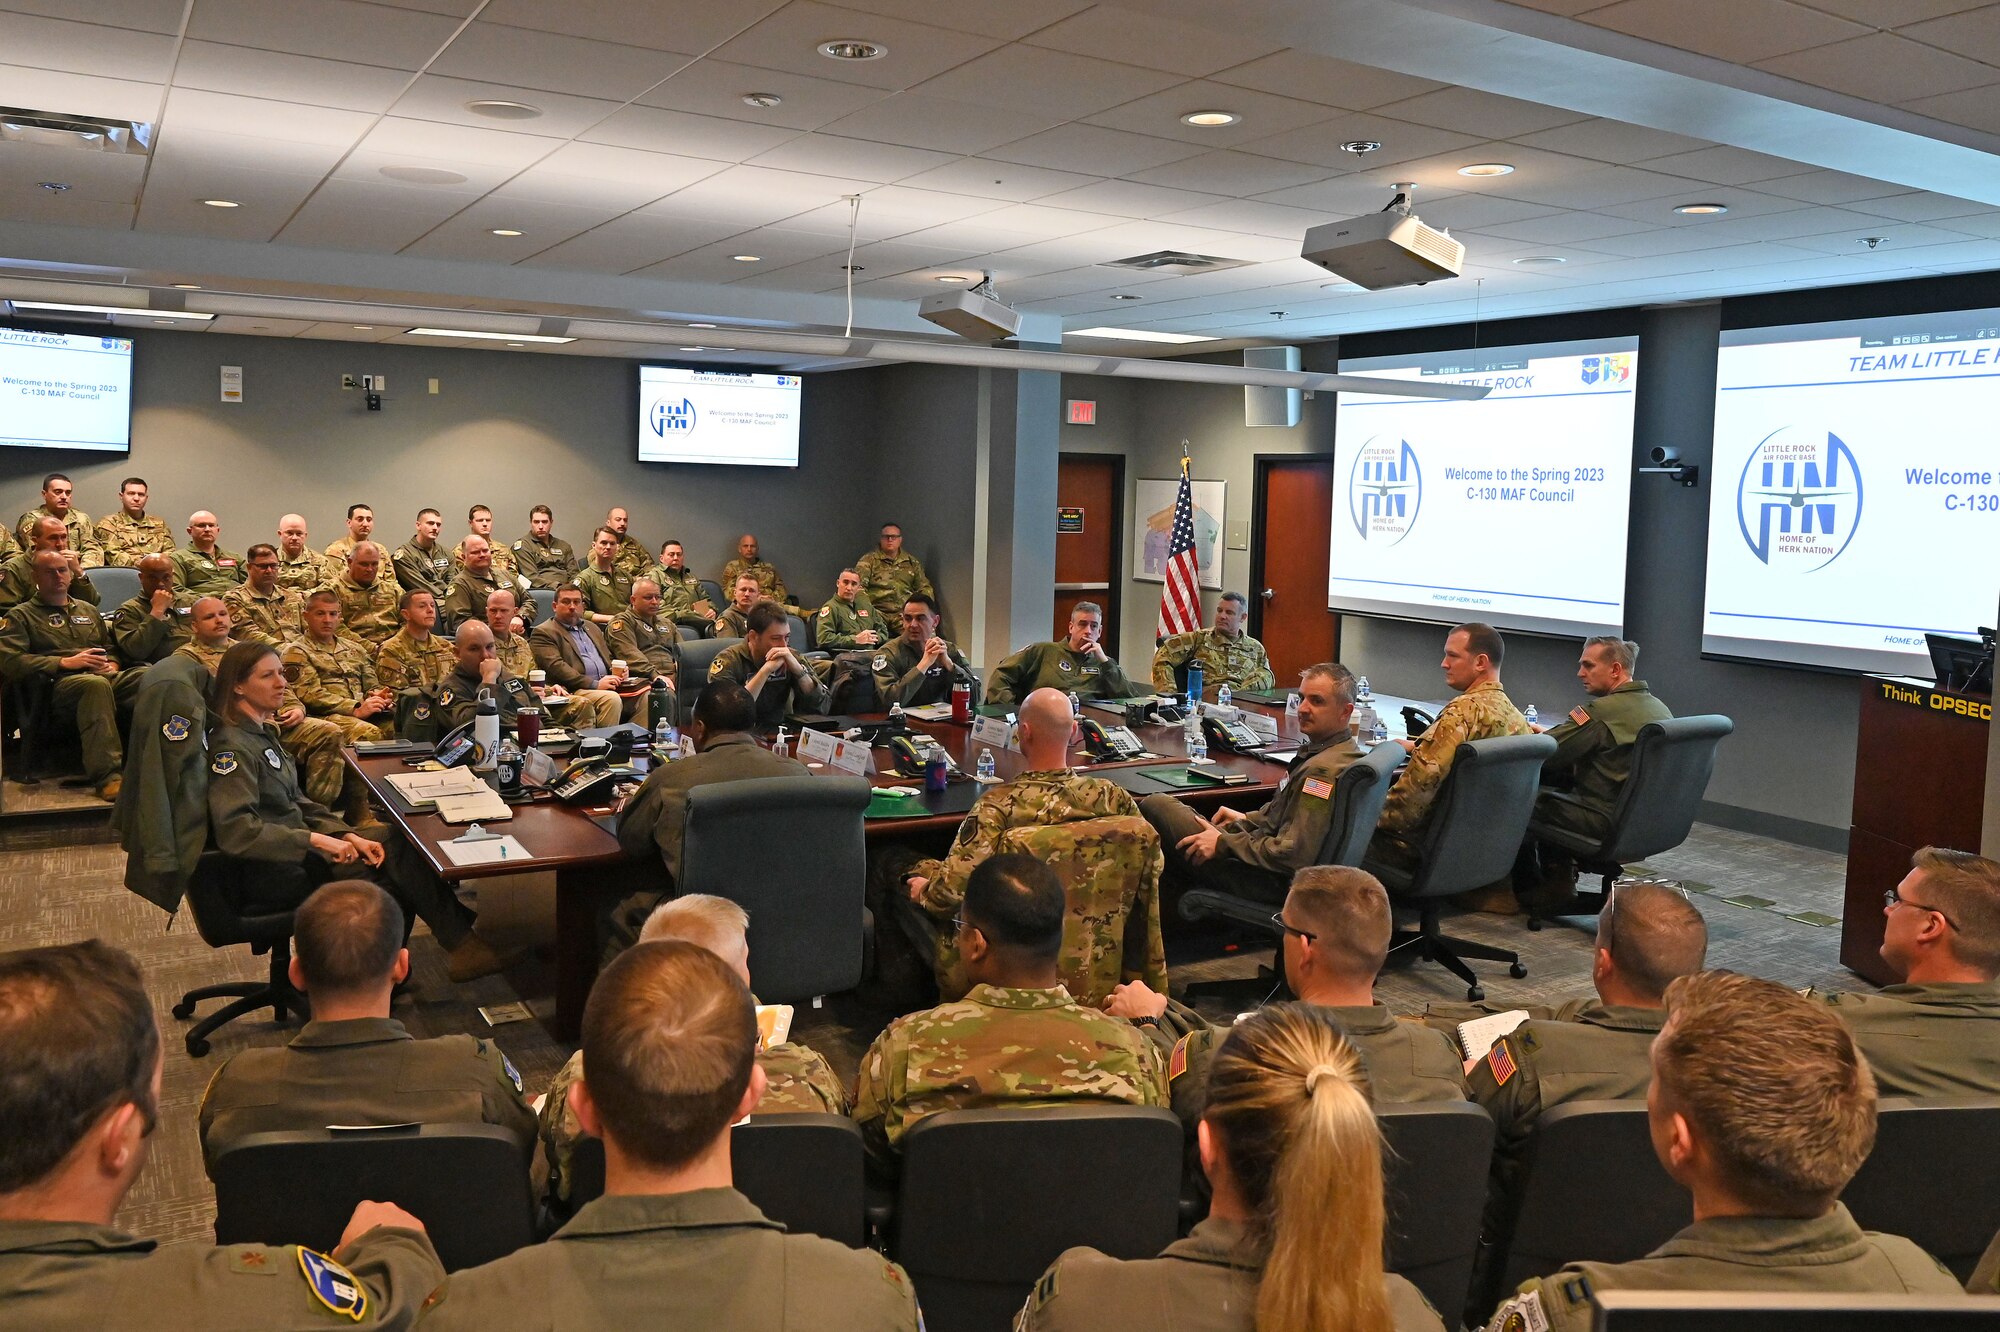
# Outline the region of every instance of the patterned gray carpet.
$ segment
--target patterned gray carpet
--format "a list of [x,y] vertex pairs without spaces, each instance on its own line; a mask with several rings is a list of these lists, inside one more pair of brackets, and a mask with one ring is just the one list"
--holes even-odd
[[[128,1229],[165,1240],[202,1240],[212,1235],[212,1193],[202,1169],[195,1129],[195,1110],[211,1071],[237,1049],[283,1042],[291,1033],[260,1017],[236,1022],[217,1033],[207,1058],[190,1060],[178,1039],[187,1026],[170,1015],[181,994],[193,986],[262,976],[265,963],[242,948],[211,950],[184,917],[174,922],[121,886],[123,856],[95,818],[64,827],[31,826],[0,830],[0,949],[97,936],[134,952],[143,966],[168,1043],[161,1120],[148,1169],[119,1218]],[[1801,985],[1853,988],[1866,984],[1836,964],[1843,858],[1701,825],[1683,848],[1648,862],[1645,871],[1686,885],[1711,925],[1710,963]],[[469,985],[453,986],[445,979],[443,953],[421,928],[412,942],[413,983],[395,1013],[418,1036],[472,1031],[496,1039],[534,1090],[544,1086],[569,1053],[535,1021],[488,1029],[476,1008],[524,998],[545,1015],[554,978],[547,967],[535,963]],[[1530,970],[1526,980],[1511,980],[1499,964],[1476,964],[1491,1000],[1530,1002],[1587,991],[1592,923],[1584,920],[1530,934],[1519,918],[1466,914],[1448,920],[1447,932],[1517,950]],[[821,1049],[850,1082],[860,1056],[888,1016],[837,998],[821,1010],[799,1012],[794,1036]],[[1226,937],[1176,939],[1188,926],[1168,922],[1174,953],[1191,959],[1175,969],[1174,983],[1252,975],[1270,948],[1230,947]],[[1418,964],[1390,970],[1379,985],[1380,998],[1400,1012],[1419,1011],[1426,1003],[1462,1001],[1464,988],[1438,966]],[[546,930],[547,884],[532,882],[486,888],[489,917],[515,916],[523,938]]]

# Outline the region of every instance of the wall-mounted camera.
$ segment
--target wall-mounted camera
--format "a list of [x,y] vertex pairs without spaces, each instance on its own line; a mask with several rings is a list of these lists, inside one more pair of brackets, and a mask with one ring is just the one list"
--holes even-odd
[[1686,464],[1681,462],[1678,450],[1665,446],[1654,446],[1649,451],[1649,458],[1653,465],[1639,468],[1639,473],[1668,475],[1684,487],[1691,488],[1698,484],[1700,472],[1699,464]]

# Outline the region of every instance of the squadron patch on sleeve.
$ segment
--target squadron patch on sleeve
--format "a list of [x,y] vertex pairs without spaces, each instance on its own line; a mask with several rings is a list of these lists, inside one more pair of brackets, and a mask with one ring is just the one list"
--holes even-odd
[[504,1071],[518,1093],[525,1094],[523,1077],[504,1053],[495,1049],[499,1055]]
[[879,671],[887,670],[888,664],[888,658],[884,655],[877,655],[873,660],[872,665],[872,669]]
[[368,1301],[366,1287],[338,1262],[301,1246],[298,1250],[300,1267],[313,1298],[333,1313],[347,1316],[358,1323],[366,1317]]
[[239,765],[235,754],[230,751],[217,752],[210,764],[212,774],[219,776],[226,776],[235,772]]
[[1504,1332],[1547,1332],[1549,1325],[1538,1291],[1530,1290],[1519,1294],[1502,1304],[1496,1312],[1492,1325]]
[[162,727],[162,734],[169,742],[180,742],[186,740],[192,729],[189,719],[174,714]]
[[277,750],[267,749],[264,753],[269,766],[275,771],[280,771],[282,767],[282,760]]

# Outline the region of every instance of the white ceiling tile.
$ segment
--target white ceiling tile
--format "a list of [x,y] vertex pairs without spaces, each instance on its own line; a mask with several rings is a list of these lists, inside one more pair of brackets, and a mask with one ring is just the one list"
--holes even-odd
[[906,233],[899,238],[914,243],[930,245],[955,251],[959,257],[982,255],[1012,249],[1034,242],[1032,235],[990,226],[977,216],[969,219],[943,224]]
[[1449,87],[1377,108],[1385,116],[1440,128],[1479,134],[1487,138],[1511,138],[1587,118],[1575,112],[1461,87]]
[[173,76],[176,86],[373,113],[384,112],[394,103],[411,77],[402,70],[203,42],[184,42]]
[[[1963,234],[1989,238],[2000,238],[2000,210],[1989,210],[1981,213],[1940,220],[1935,225],[1941,229]],[[1858,206],[1857,210],[1872,207],[1875,200]]]
[[1988,0],[1801,0],[1809,7],[1848,18],[1871,27],[1894,29],[1944,15],[1984,7]]
[[1847,205],[1851,211],[1909,222],[1941,221],[1948,226],[1953,224],[1952,220],[1985,214],[2000,215],[1991,205],[1953,197],[1922,192],[1905,194],[1854,202]]
[[323,145],[183,129],[161,135],[154,153],[149,189],[170,177],[204,177],[217,181],[228,181],[243,172],[297,175],[310,181],[319,179],[334,167],[346,150],[342,145]]
[[369,209],[429,219],[426,228],[437,225],[480,197],[480,188],[475,186],[443,187],[402,185],[369,174],[352,178],[331,178],[321,183],[313,193],[311,203],[313,207],[331,206]]
[[[486,200],[469,207],[407,247],[404,253],[426,257],[481,262],[517,263],[609,220],[611,215],[600,209],[588,209],[549,204]],[[495,226],[524,232],[521,236],[506,237],[490,234]]]
[[54,195],[31,184],[24,188],[10,183],[0,187],[0,213],[11,221],[83,227],[131,229],[138,209],[134,203],[77,196],[73,194]]
[[1703,198],[1715,188],[1707,182],[1695,181],[1634,167],[1604,166],[1591,171],[1546,183],[1528,182],[1505,192],[1516,197],[1566,208],[1599,209],[1608,205],[1634,203],[1651,199],[1671,197],[1676,203]]
[[1460,230],[1484,229],[1492,226],[1552,215],[1556,210],[1540,203],[1502,196],[1467,193],[1433,203],[1422,203],[1419,210],[1425,222],[1432,226]]
[[370,113],[319,107],[176,87],[170,91],[161,125],[161,141],[182,130],[343,147],[351,146],[376,121]]
[[1215,229],[1220,231],[1249,233],[1264,236],[1298,238],[1309,228],[1327,220],[1325,214],[1311,210],[1248,200],[1228,200],[1161,216],[1158,220]]
[[307,320],[291,320],[266,316],[221,315],[203,326],[203,331],[215,333],[287,337],[300,335],[315,327],[315,322]]
[[1129,178],[1146,183],[1236,197],[1259,194],[1303,184],[1326,174],[1322,169],[1236,151],[1216,151],[1133,174]]
[[623,210],[647,204],[726,168],[716,161],[584,143],[568,143],[498,187],[493,196],[557,203],[584,204]]
[[681,216],[740,221],[750,225],[819,208],[865,188],[867,183],[844,178],[750,166],[733,166],[646,207],[644,212],[664,216]]
[[408,70],[420,69],[448,41],[459,24],[452,18],[348,0],[286,0],[282,5],[260,0],[198,0],[187,32],[190,38]]
[[1110,180],[1045,197],[1037,202],[1048,206],[1136,218],[1156,218],[1225,201],[1222,196],[1141,184],[1122,180]]
[[66,184],[71,188],[63,194],[68,199],[118,203],[135,203],[147,167],[147,158],[136,154],[88,153],[58,146],[24,141],[0,144],[0,188],[49,194],[38,187],[43,180]]
[[266,242],[279,230],[312,189],[312,182],[297,177],[269,176],[255,190],[243,191],[240,208],[220,209],[204,206],[194,194],[147,188],[141,202],[137,223],[141,229]]
[[1089,7],[1091,0],[1010,0],[1005,4],[994,4],[987,0],[855,0],[847,7],[870,14],[896,16],[1011,41]]
[[1009,282],[1005,294],[1012,302],[1040,304],[1053,299],[1085,293],[1112,290],[1118,286],[1119,271],[1098,266],[1060,270],[1020,278]]
[[842,175],[875,182],[892,182],[953,162],[954,154],[880,143],[822,133],[802,134],[749,160],[750,165]]
[[1787,159],[1727,146],[1716,146],[1689,152],[1648,159],[1642,164],[1646,170],[1662,172],[1715,184],[1739,185],[1780,178],[1813,170],[1812,166]]
[[185,0],[6,0],[4,7],[7,11],[157,33],[173,34],[179,31],[185,8]]
[[10,62],[75,73],[144,82],[164,82],[172,66],[175,38],[156,33],[0,11],[0,48]]
[[1834,171],[1820,170],[1757,183],[1760,192],[1822,204],[1839,204],[1903,193],[1905,187],[1869,178]]
[[618,274],[629,273],[716,241],[740,229],[733,223],[633,215],[616,220],[541,251],[523,262],[530,266]]
[[23,106],[41,108],[60,108],[69,113],[146,122],[156,117],[164,86],[130,80],[112,79],[16,65],[0,65],[0,82],[9,98]]
[[544,0],[491,0],[480,12],[480,21],[548,32],[609,43],[668,51],[707,51],[783,5],[784,0],[735,0],[724,6],[705,0],[649,0],[635,4],[628,0],[567,0],[556,6]]
[[1874,222],[1860,226],[1810,235],[1788,238],[1786,243],[1825,254],[1850,255],[1867,251],[1863,238],[1878,238],[1880,243],[1874,252],[1896,254],[1936,245],[1962,243],[1967,239],[1966,233],[1916,224],[1888,224]]
[[[904,90],[996,47],[996,39],[898,18],[864,13],[808,0],[793,0],[785,8],[742,32],[712,52],[723,60],[889,90]],[[816,49],[821,42],[843,38],[862,38],[885,46],[887,54],[871,60],[842,60],[824,57]]]
[[668,152],[723,161],[741,161],[775,147],[797,136],[792,129],[641,106],[627,106],[581,137],[587,141],[649,151]]
[[1163,72],[1018,45],[1005,47],[965,63],[923,85],[919,91],[955,100],[1071,119],[1084,117],[1162,90],[1182,80]]
[[[1592,210],[1609,216],[1629,218],[1651,225],[1672,228],[1701,228],[1711,226],[1721,219],[1713,215],[1680,215],[1671,210],[1684,201],[1670,196],[1624,204],[1608,204]],[[1771,213],[1796,211],[1805,205],[1799,200],[1741,187],[1707,187],[1698,201],[1723,203],[1729,209],[1728,218],[1737,219]]]
[[1024,201],[1095,182],[1100,177],[974,157],[969,157],[900,182],[908,186],[996,199]]
[[[474,162],[453,158],[444,159],[360,150],[347,155],[330,173],[329,182],[342,182],[379,195],[385,207],[398,208],[407,206],[420,210],[432,206],[424,201],[434,198],[457,197],[462,207],[465,197],[476,197],[501,185],[518,171],[513,165]],[[385,173],[411,168],[449,172],[465,179],[414,183]]]
[[1004,231],[1025,234],[1049,240],[1076,236],[1114,226],[1119,219],[1111,215],[1045,206],[1037,203],[1017,205],[982,215],[982,222]]
[[2000,240],[1969,240],[1959,244],[1926,247],[1911,254],[1910,259],[1931,271],[1947,272],[1986,269],[2000,266]]
[[[1239,147],[1271,135],[1328,121],[1336,113],[1321,105],[1197,79],[1097,114],[1088,121],[1104,127],[1171,138],[1213,149]],[[1180,121],[1183,115],[1202,110],[1225,110],[1243,117],[1237,124],[1212,127],[1191,126]]]
[[477,21],[455,39],[426,72],[447,76],[520,88],[541,89],[623,102],[672,74],[694,57],[669,51],[590,40]]
[[959,102],[922,93],[906,92],[884,99],[825,126],[830,134],[961,154],[976,153],[1047,130],[1058,123],[1058,117]]
[[1673,0],[1665,5],[1656,0],[1624,0],[1592,11],[1584,17],[1587,23],[1740,64],[1749,64],[1783,54],[1864,35],[1866,27],[1782,0]]
[[[1001,206],[1001,201],[890,184],[863,192],[855,232],[866,242],[901,236],[990,212]],[[827,232],[846,237],[854,209],[844,200],[785,218],[787,229]]]
[[359,143],[357,152],[421,158],[454,163],[460,171],[472,166],[499,166],[519,171],[558,148],[562,140],[508,130],[482,128],[392,116],[380,120]]
[[1085,171],[1117,177],[1195,155],[1202,151],[1199,147],[1169,139],[1105,129],[1078,122],[1059,126],[989,151],[986,156],[1006,161],[1069,171]]
[[1993,134],[2000,134],[2000,94],[1992,85],[1972,89],[1909,100],[1899,104],[1905,109],[1931,118]]
[[1297,50],[1285,50],[1212,75],[1213,80],[1346,109],[1365,110],[1414,97],[1448,86],[1430,80]]
[[[721,242],[703,246],[641,271],[644,276],[667,277],[690,281],[733,281],[834,252],[834,244],[828,237],[807,233],[789,233],[779,228],[763,228],[743,233]],[[760,256],[757,263],[742,263],[733,258],[740,253]]]
[[1205,228],[1169,220],[1130,221],[1083,237],[1088,243],[1084,251],[1099,262],[1165,249],[1176,249],[1257,262],[1286,259],[1298,256],[1297,238],[1270,237]]
[[1537,244],[1559,244],[1583,242],[1610,236],[1630,234],[1647,229],[1647,224],[1630,219],[1583,211],[1563,211],[1531,219],[1488,226],[1483,230],[1495,236]]
[[[705,57],[678,70],[666,81],[640,95],[641,105],[803,130],[817,129],[891,95],[888,91],[787,71],[763,69]],[[750,93],[769,93],[782,99],[777,106],[765,108],[748,107],[741,99]]]
[[[394,104],[393,113],[399,117],[492,130],[499,129],[556,139],[567,139],[588,129],[619,108],[621,103],[505,84],[488,83],[422,74]],[[467,103],[478,100],[499,100],[519,102],[539,109],[543,114],[524,120],[500,120],[467,110]]]
[[1118,60],[1196,78],[1270,54],[1279,48],[1262,38],[1215,27],[1206,27],[1155,14],[1140,13],[1110,5],[1098,5],[1026,36],[1026,43],[1095,58]]
[[[1378,173],[1354,173],[1308,184],[1267,192],[1261,195],[1259,201],[1319,212],[1325,220],[1341,219],[1379,211],[1392,200],[1394,192]],[[1454,195],[1435,193],[1419,197],[1419,211],[1433,203]]]
[[1608,119],[1595,118],[1515,137],[1519,143],[1552,151],[1614,163],[1634,163],[1665,155],[1690,152],[1710,146],[1705,140]]
[[1917,98],[1990,85],[1996,81],[1996,68],[1892,34],[1875,33],[1830,45],[1758,62],[1757,67],[1789,78],[1877,102],[1894,104]]
[[[1332,171],[1354,171],[1427,158],[1481,141],[1478,136],[1357,112],[1252,142],[1247,149],[1262,155],[1324,167]],[[1340,145],[1358,140],[1382,143],[1382,149],[1363,155],[1348,153]]]

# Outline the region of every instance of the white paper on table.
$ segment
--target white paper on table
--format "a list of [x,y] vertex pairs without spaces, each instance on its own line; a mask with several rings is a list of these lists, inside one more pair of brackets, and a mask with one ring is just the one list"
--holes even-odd
[[953,710],[952,704],[948,701],[930,704],[910,706],[904,709],[905,716],[927,721],[945,721],[951,718]]
[[1005,749],[1015,749],[1014,726],[1003,718],[979,717],[972,722],[971,740],[974,744]]
[[504,861],[521,861],[525,871],[532,856],[519,839],[512,834],[474,841],[450,840],[439,842],[439,847],[456,867],[498,863]]
[[466,768],[452,768],[434,771],[389,774],[384,780],[412,805],[434,801],[440,796],[469,795],[492,790],[478,776]]
[[832,760],[835,751],[836,741],[834,736],[827,732],[808,728],[800,732],[796,749],[797,755],[802,759],[815,761],[823,764]]
[[836,739],[829,760],[833,766],[845,772],[865,776],[873,771],[872,747],[862,742]]

